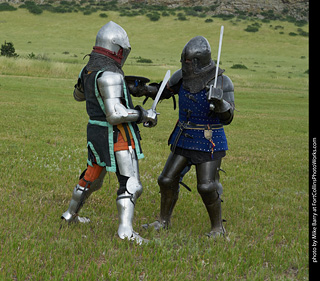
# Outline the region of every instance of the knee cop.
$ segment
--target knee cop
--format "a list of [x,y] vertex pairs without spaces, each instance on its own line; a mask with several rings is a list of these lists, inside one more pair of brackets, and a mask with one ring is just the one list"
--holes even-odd
[[129,177],[121,176],[122,175],[118,176],[120,187],[117,192],[118,198],[117,196],[117,201],[121,199],[130,198],[131,202],[135,205],[135,204],[137,200],[141,195],[143,191],[143,188],[141,182],[135,177]]
[[161,190],[171,189],[172,190],[178,191],[179,187],[179,177],[175,178],[171,178],[163,175],[161,174],[158,178],[158,185],[159,185]]
[[217,200],[220,199],[220,195],[222,194],[222,186],[220,182],[216,180],[214,181],[210,181],[199,183],[198,182],[197,188],[198,192],[201,196],[203,200],[206,205],[209,205],[213,203]]

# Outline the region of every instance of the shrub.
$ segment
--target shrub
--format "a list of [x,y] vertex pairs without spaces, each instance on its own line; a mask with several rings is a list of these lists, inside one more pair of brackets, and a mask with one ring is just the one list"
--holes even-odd
[[217,7],[219,7],[218,3],[217,5],[211,5],[209,8],[210,11],[215,11]]
[[36,60],[51,61],[50,60],[47,56],[48,55],[42,54],[35,55],[32,51],[31,53],[27,55],[28,60],[29,59]]
[[246,29],[243,29],[247,32],[257,32],[259,31],[259,27],[262,26],[258,23],[254,23],[250,25],[248,25]]
[[1,45],[1,56],[13,57],[17,57],[19,56],[15,53],[15,49],[12,42],[6,42],[5,40],[5,43]]
[[198,12],[202,12],[203,11],[203,7],[201,6],[195,6],[193,9]]
[[0,11],[14,11],[18,9],[14,7],[9,4],[10,3],[4,2],[6,3],[1,3],[0,6]]
[[278,25],[274,27],[275,30],[282,29],[283,31],[284,27],[282,26]]
[[230,68],[235,69],[248,69],[245,65],[241,64],[235,64]]
[[105,13],[102,13],[98,15],[102,18],[107,18],[109,16]]
[[71,9],[67,7],[61,6],[56,6],[58,7],[53,7],[52,10],[52,12],[57,13],[65,13],[72,12],[72,9]]
[[235,16],[231,14],[216,14],[218,15],[214,15],[214,17],[221,18],[221,19],[227,21],[225,20],[230,20],[234,18]]
[[184,21],[187,20],[186,16],[182,13],[178,13],[178,20]]
[[309,36],[309,33],[305,31],[300,28],[297,29],[297,30],[300,36],[305,36],[305,37]]
[[307,25],[308,22],[304,20],[297,20],[299,21],[295,21],[294,24],[299,27],[301,27],[305,25]]
[[[190,16],[194,16],[194,17],[198,16],[198,12],[194,10],[187,10],[185,11],[186,15]],[[182,12],[181,15],[183,15]]]
[[148,16],[150,20],[153,21],[158,21],[160,18],[160,14],[157,12],[152,12],[154,13],[150,14],[151,13],[147,14],[147,18]]
[[264,18],[271,20],[277,20],[281,19],[282,16],[279,14],[274,14],[274,11],[273,10],[269,10],[265,12],[264,11],[260,13]]
[[83,10],[83,15],[91,15],[92,13],[92,11],[90,10],[85,10],[84,12]]
[[148,59],[140,57],[137,59],[138,64],[139,63],[152,63],[152,60],[150,59]]
[[248,25],[250,26],[247,26],[246,30],[245,28],[244,31],[249,32],[258,32],[259,30],[259,28],[252,26]]
[[43,12],[42,8],[35,3],[36,2],[30,1],[26,1],[25,3],[25,7],[30,13],[35,14],[41,14]]
[[34,53],[33,52],[29,54],[28,54],[27,58],[30,59],[35,59],[36,57]]

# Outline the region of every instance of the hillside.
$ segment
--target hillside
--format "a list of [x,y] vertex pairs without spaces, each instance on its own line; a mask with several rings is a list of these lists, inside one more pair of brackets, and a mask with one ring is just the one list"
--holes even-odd
[[249,13],[263,17],[263,13],[267,13],[271,11],[276,15],[285,14],[299,20],[307,20],[309,11],[309,0],[271,0],[267,1],[245,0],[118,0],[119,3],[145,3],[151,5],[164,5],[170,7],[187,7],[194,6],[213,7],[214,9],[213,13],[218,14],[226,14]]
[[190,7],[197,7],[199,12],[208,15],[235,15],[256,17],[262,19],[280,19],[291,18],[298,20],[309,21],[309,0],[270,0],[266,1],[246,0],[87,0],[89,1],[81,0],[65,0],[61,1],[53,0],[48,1],[44,0],[25,1],[17,0],[0,0],[0,3],[8,2],[16,5],[20,5],[27,2],[34,2],[42,5],[45,3],[78,3],[85,4],[86,2],[90,5],[102,5],[105,3],[112,3],[123,7],[142,6],[164,6],[168,8],[175,9]]

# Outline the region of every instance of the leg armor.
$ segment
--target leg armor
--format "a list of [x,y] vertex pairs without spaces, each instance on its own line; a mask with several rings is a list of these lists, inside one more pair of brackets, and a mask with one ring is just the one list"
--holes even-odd
[[170,224],[170,220],[172,215],[173,210],[178,199],[179,193],[179,187],[180,175],[181,173],[187,165],[188,161],[185,157],[171,153],[169,156],[164,168],[161,174],[158,179],[158,183],[160,187],[161,198],[160,213],[160,221],[156,221],[150,224],[143,225],[144,228],[148,228],[150,226],[158,230],[164,228],[168,228]]
[[225,234],[225,230],[222,224],[221,211],[221,201],[220,196],[222,193],[222,186],[219,180],[219,171],[221,163],[221,159],[217,160],[196,165],[197,179],[197,187],[198,191],[202,198],[203,202],[206,207],[210,219],[211,225],[211,231],[207,235],[210,237],[214,237]]
[[138,165],[138,161],[134,151],[125,150],[115,152],[118,170],[117,174],[120,185],[118,192],[118,196],[116,200],[117,207],[118,211],[119,221],[118,236],[122,239],[126,239],[133,240],[140,244],[148,241],[143,238],[137,233],[133,230],[133,226],[134,208],[137,200],[142,193],[143,188],[140,181]]
[[[84,187],[79,185],[79,184],[74,188],[71,200],[69,206],[68,210],[62,214],[61,219],[65,219],[68,223],[75,222],[79,222],[86,223],[91,221],[87,218],[77,216],[88,197],[95,191],[99,190],[102,186],[106,171],[107,170],[103,169],[100,174],[99,177],[92,182],[87,182],[86,186]],[[79,177],[82,178],[85,173],[84,171],[83,174]]]

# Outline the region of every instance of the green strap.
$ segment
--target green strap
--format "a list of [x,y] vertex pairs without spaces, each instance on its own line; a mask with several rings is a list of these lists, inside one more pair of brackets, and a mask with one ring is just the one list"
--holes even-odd
[[101,108],[105,115],[106,115],[105,106],[103,100],[100,95],[99,92],[97,84],[97,79],[99,74],[103,72],[105,70],[101,69],[103,70],[98,71],[95,77],[95,95],[98,101]]
[[[128,122],[128,125],[132,134],[135,144],[136,144],[135,147],[137,155],[137,158],[140,159],[144,158],[144,154],[142,153],[140,149],[139,142],[132,126],[131,122]],[[124,94],[127,106],[129,104],[128,100],[127,91],[126,85],[124,81],[123,82]]]
[[[94,147],[92,143],[90,141],[87,143],[87,147],[89,147],[93,153],[95,157],[96,161],[99,166],[106,166],[106,163],[101,161],[99,156]],[[93,166],[92,162],[88,159],[87,161],[90,166]]]

